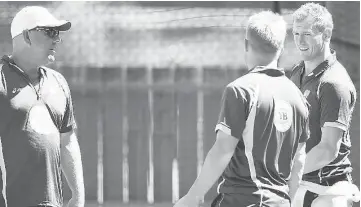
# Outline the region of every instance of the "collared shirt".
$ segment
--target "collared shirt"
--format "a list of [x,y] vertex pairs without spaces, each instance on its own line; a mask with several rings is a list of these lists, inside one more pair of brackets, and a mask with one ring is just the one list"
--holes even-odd
[[281,69],[276,69],[260,67],[256,67],[245,75],[228,84],[223,94],[221,110],[216,130],[221,130],[227,134],[239,139],[239,141],[232,158],[222,175],[218,188],[218,192],[227,193],[258,194],[264,190],[272,190],[283,195],[288,195],[288,189],[287,182],[290,176],[294,155],[299,143],[305,142],[308,138],[308,110],[306,101],[297,87],[286,77]]
[[44,205],[58,207],[62,206],[62,190],[60,160],[60,134],[68,132],[76,128],[69,88],[63,76],[59,73],[49,68],[42,67],[41,70],[40,90],[36,89],[21,69],[17,67],[13,61],[8,57],[4,56],[0,65],[0,135],[2,143],[7,176],[6,189],[8,206],[31,206]]
[[300,89],[306,98],[310,105],[310,138],[307,144],[306,151],[308,152],[320,142],[322,134],[321,127],[337,127],[344,131],[340,148],[337,158],[322,169],[304,175],[303,179],[308,181],[317,182],[331,178],[335,176],[351,172],[352,170],[348,155],[350,154],[351,144],[349,130],[352,114],[356,101],[356,90],[345,68],[337,61],[336,52],[332,49],[332,55],[319,65],[309,74],[305,76],[305,65],[303,61],[294,67],[293,71],[290,78]]

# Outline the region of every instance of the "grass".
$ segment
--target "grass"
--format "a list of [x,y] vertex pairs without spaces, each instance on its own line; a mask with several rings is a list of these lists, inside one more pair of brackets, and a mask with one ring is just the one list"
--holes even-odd
[[126,204],[118,202],[108,202],[102,205],[99,205],[95,202],[87,202],[85,206],[88,207],[123,207],[171,207],[172,205],[172,203],[166,203],[152,204],[140,203],[136,203]]
[[[140,203],[136,202],[129,204],[125,204],[118,202],[108,202],[105,204],[101,206],[100,206],[95,202],[87,202],[85,206],[86,207],[171,207],[174,205],[170,202],[166,203],[148,204],[144,203]],[[204,207],[210,207],[210,203],[208,202],[201,206]],[[354,203],[353,207],[360,207],[360,203]]]
[[[165,202],[153,204],[150,204],[138,202],[133,202],[130,204],[126,204],[119,202],[114,201],[106,202],[106,203],[102,205],[98,205],[96,201],[87,201],[85,207],[171,207],[174,205],[170,202]],[[206,203],[201,206],[203,207],[210,207],[210,202],[206,202]],[[66,201],[65,204],[67,203]]]

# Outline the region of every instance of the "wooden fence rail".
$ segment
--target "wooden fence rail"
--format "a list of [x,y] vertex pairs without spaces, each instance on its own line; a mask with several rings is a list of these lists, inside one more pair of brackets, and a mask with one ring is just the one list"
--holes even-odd
[[[186,193],[200,171],[205,156],[215,140],[214,127],[217,120],[222,92],[226,83],[239,77],[245,71],[217,68],[204,69],[200,68],[131,68],[124,67],[120,68],[92,68],[88,69],[74,68],[63,68],[62,72],[68,79],[72,92],[76,118],[79,126],[78,135],[83,157],[86,196],[87,200],[95,200],[100,204],[110,200],[126,203],[137,201],[150,203],[159,202],[174,202]],[[215,187],[205,198],[209,199],[215,195]],[[65,199],[69,198],[70,194],[69,189],[65,187]]]

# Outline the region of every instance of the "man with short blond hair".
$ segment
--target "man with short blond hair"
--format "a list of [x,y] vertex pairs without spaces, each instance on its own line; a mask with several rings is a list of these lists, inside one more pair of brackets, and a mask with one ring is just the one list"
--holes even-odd
[[349,157],[351,146],[349,130],[352,116],[356,101],[356,90],[346,70],[336,57],[336,51],[330,48],[333,25],[332,16],[326,8],[316,3],[308,3],[303,5],[293,13],[293,31],[294,39],[297,49],[300,51],[303,61],[295,66],[290,79],[299,87],[311,106],[309,115],[310,125],[310,138],[307,144],[306,152],[307,153],[303,179],[293,204],[294,207],[342,207],[351,206],[353,201],[357,201],[358,188],[352,184],[351,173],[352,169]]
[[[245,58],[248,69],[248,73],[227,85],[223,95],[220,115],[215,129],[217,136],[215,143],[208,153],[200,174],[187,194],[175,204],[175,207],[195,207],[219,177],[218,194],[211,206],[216,207],[240,207],[257,206],[290,207],[290,199],[294,194],[302,175],[305,156],[305,143],[308,138],[308,111],[307,104],[300,91],[285,75],[284,70],[278,67],[277,62],[282,52],[286,35],[286,23],[282,17],[269,11],[264,11],[251,16],[247,26],[245,44]],[[288,185],[291,180],[292,185]]]

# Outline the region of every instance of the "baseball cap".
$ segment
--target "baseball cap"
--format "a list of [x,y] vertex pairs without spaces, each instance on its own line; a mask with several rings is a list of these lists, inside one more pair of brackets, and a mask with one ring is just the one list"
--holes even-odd
[[66,20],[60,20],[54,17],[46,8],[38,6],[27,6],[20,10],[15,16],[12,21],[11,26],[11,34],[12,38],[13,38],[20,34],[25,30],[27,29],[28,30],[33,29],[37,27],[52,27],[57,29],[60,31],[66,31],[70,29],[71,27],[71,22],[70,22]]

